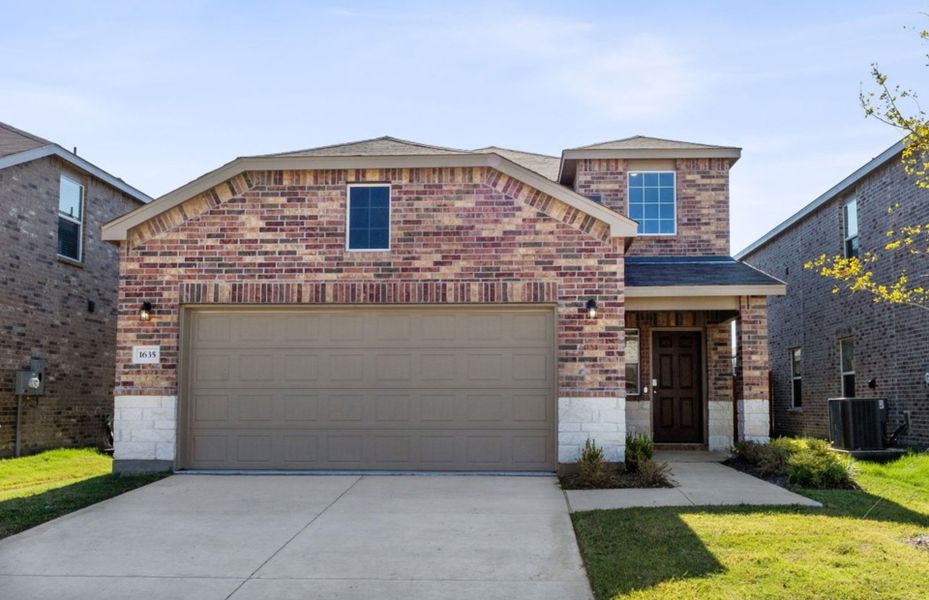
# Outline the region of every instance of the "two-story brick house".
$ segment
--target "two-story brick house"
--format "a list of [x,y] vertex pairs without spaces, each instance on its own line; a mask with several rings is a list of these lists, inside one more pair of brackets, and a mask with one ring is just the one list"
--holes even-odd
[[[661,442],[722,450],[737,436],[761,440],[768,435],[766,296],[784,292],[782,283],[729,257],[729,170],[740,155],[740,149],[638,137],[564,151],[560,158],[491,147],[469,152],[385,138],[287,153],[238,158],[104,227],[104,238],[120,245],[116,408],[116,470],[164,468],[197,469],[338,469],[550,471],[575,460],[588,437],[604,447],[609,460],[622,460],[626,433],[645,430]],[[732,379],[732,322],[741,377]]]
[[118,262],[119,252],[100,238],[101,225],[144,204],[150,198],[129,185],[54,143],[0,122],[0,208],[3,218],[0,228],[0,334],[0,458],[15,453],[17,399],[14,395],[14,371],[29,366],[31,356],[46,360],[45,396],[24,402],[20,438],[23,453],[54,447],[103,444],[107,416],[112,415]]
[[883,253],[887,232],[905,225],[929,223],[929,190],[917,187],[900,164],[902,141],[887,149],[738,254],[739,258],[789,283],[787,296],[772,299],[769,308],[770,358],[773,375],[774,430],[779,434],[829,436],[828,398],[847,396],[888,399],[888,435],[908,424],[898,442],[918,447],[929,446],[929,312],[912,306],[876,304],[866,294],[833,294],[834,284],[803,264],[821,255],[858,255],[871,249],[886,256],[872,267],[876,277],[888,281],[905,271],[913,282],[929,275],[925,256],[914,256],[905,252]]

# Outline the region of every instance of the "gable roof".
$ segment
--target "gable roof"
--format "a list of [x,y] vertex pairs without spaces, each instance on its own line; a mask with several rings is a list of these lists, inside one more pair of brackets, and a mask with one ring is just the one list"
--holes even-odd
[[474,150],[472,151],[476,153],[495,153],[539,174],[553,181],[557,181],[557,177],[560,164],[560,160],[558,157],[493,146]]
[[712,145],[636,135],[630,137],[563,150],[558,181],[565,185],[572,186],[576,173],[578,160],[591,159],[672,159],[717,158],[731,159],[733,164],[741,157],[741,147]]
[[739,252],[735,256],[741,261],[756,250],[765,245],[801,221],[807,216],[854,186],[861,180],[902,152],[906,145],[906,138],[896,143],[858,169],[771,230],[763,236]]
[[4,123],[0,122],[0,170],[50,156],[55,156],[78,169],[90,174],[111,186],[125,193],[133,199],[143,204],[152,201],[151,197],[116,177],[69,151],[54,143]]
[[466,150],[448,148],[424,144],[387,136],[383,136],[376,138],[287,152],[262,155],[258,155],[252,158],[263,157],[302,157],[325,156],[395,156],[412,155],[455,154],[466,153]]
[[681,141],[638,135],[625,138],[582,146],[566,150],[565,152],[589,150],[656,150],[661,149],[684,150],[702,149],[707,150],[739,150],[738,148]]
[[530,162],[529,156],[543,156],[509,151],[510,157],[490,148],[479,151],[457,150],[413,142],[385,136],[373,139],[282,153],[240,157],[192,181],[146,205],[108,223],[103,226],[103,239],[110,241],[126,240],[131,229],[188,200],[242,173],[251,171],[356,169],[373,168],[453,168],[486,167],[492,168],[558,200],[608,225],[611,237],[634,238],[638,225],[630,219],[561,185],[520,162]]

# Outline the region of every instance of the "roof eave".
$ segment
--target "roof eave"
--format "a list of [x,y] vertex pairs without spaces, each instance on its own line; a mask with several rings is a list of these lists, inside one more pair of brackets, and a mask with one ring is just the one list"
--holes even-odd
[[126,240],[130,229],[239,174],[247,171],[385,168],[482,167],[494,168],[570,205],[608,224],[611,237],[631,238],[636,235],[637,223],[551,180],[496,153],[462,153],[456,154],[365,156],[288,157],[240,157],[198,178],[144,206],[105,224],[103,228],[103,240],[116,242]]
[[678,159],[701,158],[727,158],[736,161],[741,157],[741,149],[736,147],[721,147],[717,148],[640,148],[618,149],[569,149],[562,152],[562,161],[584,159]]
[[56,156],[75,167],[88,173],[115,188],[125,193],[138,202],[145,204],[152,201],[151,197],[93,164],[55,144],[50,144],[21,152],[0,157],[0,170],[50,156]]

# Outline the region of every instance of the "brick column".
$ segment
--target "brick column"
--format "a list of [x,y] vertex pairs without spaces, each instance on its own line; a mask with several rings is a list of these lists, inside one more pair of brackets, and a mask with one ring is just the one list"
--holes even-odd
[[762,296],[740,297],[739,315],[736,325],[737,351],[737,371],[740,375],[736,389],[737,422],[739,439],[763,442],[769,440],[769,395],[768,378],[767,299]]
[[707,324],[706,329],[706,359],[708,383],[707,387],[708,395],[708,447],[710,451],[727,451],[732,447],[733,439],[733,375],[731,333],[731,320],[721,323]]

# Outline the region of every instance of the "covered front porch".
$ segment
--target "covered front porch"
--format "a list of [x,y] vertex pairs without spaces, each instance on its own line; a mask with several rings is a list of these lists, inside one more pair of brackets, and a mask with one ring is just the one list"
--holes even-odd
[[767,296],[784,293],[784,284],[727,257],[645,258],[628,257],[625,319],[626,427],[629,433],[647,433],[661,447],[727,451],[735,440],[767,441],[769,434],[769,405],[767,327]]

